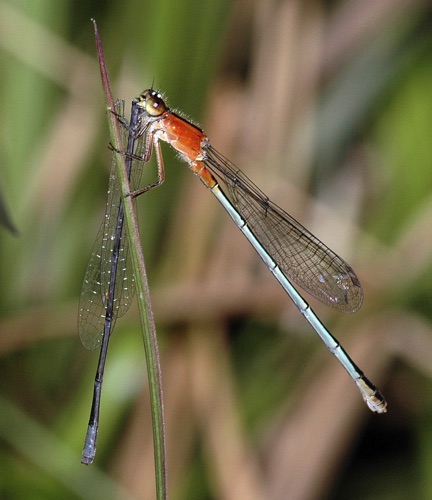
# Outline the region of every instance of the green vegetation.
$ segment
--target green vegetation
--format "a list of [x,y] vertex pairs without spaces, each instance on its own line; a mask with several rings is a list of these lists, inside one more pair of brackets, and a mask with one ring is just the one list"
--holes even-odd
[[[86,264],[104,211],[110,163],[109,134],[90,17],[98,21],[115,98],[131,99],[152,84],[166,95],[169,104],[203,126],[215,147],[245,171],[267,194],[353,265],[365,288],[365,306],[354,315],[342,315],[310,300],[312,307],[389,400],[386,416],[370,415],[346,374],[316,337],[215,200],[165,145],[166,182],[137,201],[160,348],[165,401],[169,497],[175,499],[432,498],[430,467],[432,458],[431,391],[432,355],[432,141],[432,11],[426,4],[378,2],[375,8],[361,2],[244,2],[181,0],[102,2],[0,1],[0,194],[20,234],[16,237],[0,226],[0,445],[1,498],[154,498],[153,444],[147,379],[137,306],[117,322],[111,342],[104,382],[98,450],[93,466],[79,465],[98,356],[81,347],[76,326],[78,299]],[[153,162],[145,168],[145,180],[156,177]]]

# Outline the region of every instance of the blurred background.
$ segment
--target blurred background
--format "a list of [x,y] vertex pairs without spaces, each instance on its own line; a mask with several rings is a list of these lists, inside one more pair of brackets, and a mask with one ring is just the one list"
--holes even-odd
[[[128,110],[133,97],[152,85],[166,94],[169,105],[205,129],[213,145],[236,164],[275,201],[351,264],[364,286],[365,302],[355,315],[342,315],[310,299],[312,307],[388,400],[388,414],[375,416],[366,407],[353,383],[307,324],[218,203],[165,144],[166,183],[137,201],[160,347],[164,392],[170,499],[383,499],[432,498],[432,139],[432,7],[426,0],[338,1],[261,0],[59,1],[0,1],[0,194],[10,219],[3,212],[0,233],[0,497],[5,498],[154,498],[153,447],[145,362],[136,304],[117,324],[110,345],[103,391],[98,451],[94,465],[86,468],[79,463],[89,414],[97,354],[81,347],[76,323],[79,294],[88,259],[104,212],[110,162],[108,130],[90,17],[98,22],[115,97],[124,98]],[[146,168],[146,179],[155,179],[155,164]]]

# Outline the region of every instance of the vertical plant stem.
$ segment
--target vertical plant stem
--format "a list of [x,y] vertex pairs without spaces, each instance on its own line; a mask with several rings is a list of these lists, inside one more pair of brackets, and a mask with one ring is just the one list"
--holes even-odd
[[119,179],[121,183],[126,224],[129,241],[129,249],[133,265],[141,323],[147,366],[152,417],[155,464],[156,494],[158,500],[167,499],[167,480],[165,434],[162,382],[156,331],[151,303],[144,258],[141,245],[137,218],[133,200],[128,195],[130,188],[126,168],[125,156],[118,152],[124,151],[124,145],[122,139],[121,126],[117,118],[112,112],[115,108],[111,90],[100,37],[95,20],[92,20],[94,27],[95,36],[102,80],[107,106],[111,141],[114,147]]

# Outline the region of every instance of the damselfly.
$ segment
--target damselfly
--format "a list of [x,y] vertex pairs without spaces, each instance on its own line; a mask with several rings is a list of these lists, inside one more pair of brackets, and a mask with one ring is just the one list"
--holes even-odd
[[[253,182],[227,159],[212,147],[206,135],[202,130],[171,110],[165,103],[162,95],[153,89],[145,91],[132,101],[131,120],[128,130],[126,157],[130,170],[140,157],[145,163],[149,160],[154,149],[158,168],[158,181],[152,185],[131,192],[134,197],[162,183],[164,179],[164,166],[160,141],[170,144],[220,202],[308,322],[345,369],[356,384],[364,400],[372,412],[386,413],[386,400],[374,384],[369,381],[338,342],[325,327],[307,303],[292,285],[292,281],[322,302],[343,312],[356,312],[363,302],[363,291],[359,280],[351,267],[293,218],[266,197]],[[128,288],[127,292],[122,284],[125,276],[133,286],[133,279],[126,266],[127,244],[125,236],[122,232],[123,219],[120,193],[118,189],[114,198],[110,190],[106,218],[96,243],[86,276],[82,294],[84,306],[80,310],[80,328],[81,338],[86,347],[93,348],[102,340],[102,348],[97,377],[88,434],[83,456],[87,449],[94,458],[103,367],[105,356],[104,348],[116,317],[124,313],[129,306],[134,286]],[[88,290],[96,290],[95,297],[88,308]],[[113,243],[99,250],[101,242],[113,238]],[[90,328],[86,327],[88,318],[92,319]],[[117,225],[109,223],[112,217],[117,221]],[[121,261],[120,269],[115,262]]]
[[[116,319],[126,313],[129,308],[135,292],[134,276],[128,258],[128,239],[124,225],[124,210],[120,185],[117,175],[117,168],[113,157],[110,176],[107,203],[104,219],[99,230],[87,268],[82,288],[79,306],[78,327],[82,345],[91,350],[101,347],[95,380],[92,406],[81,463],[89,464],[93,462],[96,452],[96,444],[99,421],[100,404],[103,376],[109,341]],[[144,156],[144,137],[141,131],[141,109],[133,103],[130,124],[126,123],[124,116],[124,101],[117,101],[115,111],[122,123],[123,143],[126,144],[125,156],[128,176],[132,190],[137,188],[141,177],[143,162],[135,159]]]
[[[169,143],[216,197],[251,244],[309,323],[346,370],[358,387],[369,408],[375,412],[382,413],[386,411],[386,402],[383,396],[354,363],[338,342],[324,326],[310,307],[293,286],[291,280],[322,302],[344,312],[354,312],[361,308],[363,293],[359,280],[351,267],[289,215],[271,201],[234,165],[212,147],[203,131],[168,108],[161,94],[150,88],[133,100],[133,106],[141,108],[141,134],[145,136],[145,155],[147,160],[155,148],[160,184],[164,178],[164,169],[160,141]],[[137,195],[148,188],[133,193]]]

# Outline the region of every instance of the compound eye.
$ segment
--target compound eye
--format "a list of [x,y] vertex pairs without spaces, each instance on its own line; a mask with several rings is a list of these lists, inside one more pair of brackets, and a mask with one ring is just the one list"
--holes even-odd
[[162,115],[167,109],[167,108],[160,94],[154,91],[149,90],[145,94],[146,99],[145,102],[145,111],[151,116],[156,117]]

